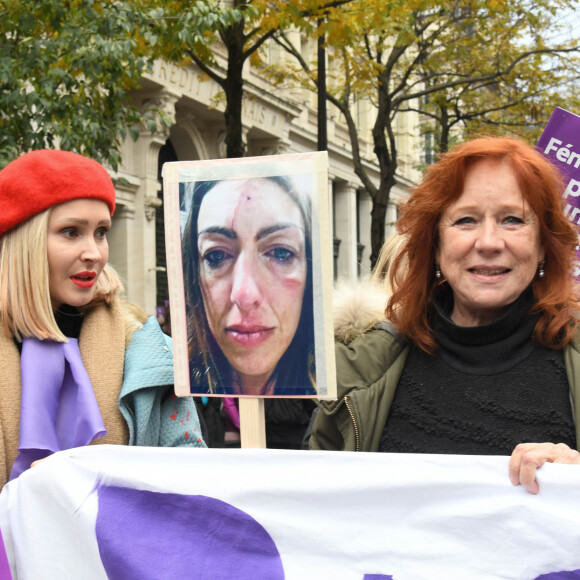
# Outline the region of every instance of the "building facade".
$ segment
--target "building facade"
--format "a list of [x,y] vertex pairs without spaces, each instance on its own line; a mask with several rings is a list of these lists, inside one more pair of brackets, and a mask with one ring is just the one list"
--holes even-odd
[[[136,142],[128,140],[124,143],[122,167],[115,173],[118,205],[110,238],[110,260],[125,282],[129,298],[139,303],[151,314],[168,298],[165,268],[161,170],[163,162],[172,161],[212,159],[225,157],[225,127],[219,86],[193,65],[183,66],[157,61],[151,74],[143,79],[142,89],[135,94],[136,104],[143,109],[154,108],[163,110],[172,123],[169,128],[159,127],[156,133],[144,128]],[[346,126],[336,110],[329,109],[327,123],[329,166],[328,194],[330,198],[332,234],[334,279],[353,279],[368,274],[370,269],[370,228],[372,203],[353,170],[349,137]],[[278,91],[247,68],[243,109],[243,135],[248,156],[309,152],[317,150],[317,120],[316,95],[304,89]],[[416,134],[417,121],[411,113],[402,116],[398,127],[400,164],[397,184],[392,192],[385,225],[386,236],[392,232],[397,216],[397,203],[405,196],[418,176],[416,168],[419,156]],[[362,139],[360,143],[369,173],[379,181],[370,136],[373,112],[370,104],[358,103],[357,118],[362,127],[368,127],[368,140]]]

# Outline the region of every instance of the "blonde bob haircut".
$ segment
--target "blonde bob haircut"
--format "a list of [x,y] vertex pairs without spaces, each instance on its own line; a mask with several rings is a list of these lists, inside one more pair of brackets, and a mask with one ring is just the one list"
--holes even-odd
[[[406,241],[406,237],[398,232],[394,232],[384,243],[381,249],[376,263],[371,273],[371,280],[382,286],[389,297],[393,292],[393,283],[390,278],[391,269],[395,260]],[[404,270],[404,267],[400,270]]]
[[[49,339],[58,342],[68,342],[66,338],[57,325],[52,306],[49,288],[49,270],[47,256],[47,244],[48,222],[53,209],[49,208],[25,221],[0,237],[0,312],[4,334],[21,342],[24,337],[32,337],[42,340]],[[114,296],[122,291],[123,287],[115,271],[107,264],[98,278],[94,298],[82,310],[89,311],[98,304],[111,302]]]

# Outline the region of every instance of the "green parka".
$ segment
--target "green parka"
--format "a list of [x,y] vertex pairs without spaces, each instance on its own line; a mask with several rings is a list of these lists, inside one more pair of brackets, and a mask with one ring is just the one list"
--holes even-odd
[[[402,338],[392,333],[387,323],[380,323],[345,344],[337,342],[335,349],[338,386],[337,401],[321,401],[310,441],[310,449],[319,450],[377,451],[397,385],[404,367],[410,345]],[[580,447],[580,331],[564,351],[564,357],[570,389],[571,404],[575,420],[577,447]]]

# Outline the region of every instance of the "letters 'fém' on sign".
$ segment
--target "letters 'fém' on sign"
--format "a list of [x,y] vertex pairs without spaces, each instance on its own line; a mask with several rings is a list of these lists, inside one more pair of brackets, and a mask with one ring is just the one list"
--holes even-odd
[[[557,107],[553,112],[535,148],[548,158],[560,171],[564,180],[563,197],[565,201],[564,213],[570,221],[580,227],[580,116]],[[574,267],[574,276],[580,280],[580,245],[576,251],[577,258]]]

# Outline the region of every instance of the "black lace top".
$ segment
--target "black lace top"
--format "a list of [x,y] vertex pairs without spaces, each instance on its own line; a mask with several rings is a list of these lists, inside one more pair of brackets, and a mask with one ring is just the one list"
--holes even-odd
[[435,302],[434,332],[440,348],[434,356],[412,346],[394,398],[387,424],[382,435],[379,451],[387,452],[432,453],[490,455],[509,455],[519,442],[563,442],[575,449],[576,441],[568,384],[562,350],[555,351],[539,345],[531,336],[538,317],[527,314],[534,300],[530,290],[521,295],[501,318],[492,323],[476,327],[459,327],[452,322],[450,316],[453,300],[450,291],[442,289]]

